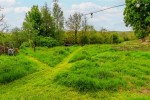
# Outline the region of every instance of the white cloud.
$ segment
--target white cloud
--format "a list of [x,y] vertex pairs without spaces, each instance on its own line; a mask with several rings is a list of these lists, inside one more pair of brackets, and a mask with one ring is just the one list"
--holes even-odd
[[[111,6],[101,6],[91,2],[83,2],[79,4],[76,4],[72,5],[72,10],[71,8],[72,11],[70,12],[75,11],[85,13],[87,12],[96,11],[108,8]],[[118,9],[114,8],[112,9],[107,10],[104,12],[111,13],[117,13],[120,11]]]
[[[125,27],[123,23],[123,9],[121,8],[114,8],[112,9],[106,10],[98,13],[94,13],[93,16],[93,18],[89,18],[92,16],[88,15],[87,14],[88,19],[88,23],[91,25],[96,26],[94,27],[98,30],[102,27],[107,28],[109,30],[118,30],[114,28],[117,23],[121,23],[121,26],[124,27]],[[75,12],[79,12],[84,14],[94,12],[92,11],[97,11],[111,7],[112,6],[101,6],[95,3],[91,2],[83,2],[79,4],[74,4],[70,7],[72,8],[68,10],[66,9],[65,13],[66,19],[71,13],[71,15]],[[117,28],[119,29],[118,26]]]
[[0,0],[1,7],[2,6],[7,6],[14,5],[16,2],[16,0]]
[[29,11],[31,9],[28,7],[8,7],[6,8],[5,8],[0,12],[4,14],[13,13],[25,13]]
[[28,7],[15,7],[14,10],[15,13],[22,13],[27,12],[31,9]]
[[13,11],[13,7],[8,7],[10,8],[5,8],[0,12],[4,14],[5,14],[9,13]]

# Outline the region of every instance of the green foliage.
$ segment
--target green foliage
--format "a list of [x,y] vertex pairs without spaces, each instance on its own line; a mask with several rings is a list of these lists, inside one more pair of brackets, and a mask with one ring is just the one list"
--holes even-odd
[[149,33],[148,39],[150,42],[150,35]]
[[25,47],[30,47],[31,46],[29,42],[23,42],[20,47],[22,49],[27,48]]
[[12,29],[11,33],[12,35],[11,36],[11,40],[13,44],[13,46],[19,48],[24,41],[25,43],[28,39],[26,36],[24,31],[19,29],[20,28],[15,27],[17,28]]
[[41,31],[40,35],[48,37],[50,36],[54,38],[55,38],[55,27],[54,18],[53,18],[49,9],[47,5],[47,4],[46,2],[45,6],[43,6],[41,10],[42,18]]
[[56,39],[60,42],[63,40],[64,32],[63,33],[64,29],[64,15],[62,10],[58,3],[58,0],[54,0],[53,3],[53,13],[52,11],[53,15],[55,24],[55,34],[54,35],[55,39]]
[[51,37],[42,37],[42,36],[38,38],[40,39],[36,41],[38,41],[37,45],[38,43],[38,46],[45,46],[51,48],[49,47],[54,47],[59,45],[58,41]]
[[139,38],[143,38],[147,36],[150,32],[149,28],[148,30],[149,27],[150,19],[149,15],[150,16],[149,10],[150,8],[150,1],[148,0],[126,0],[126,7],[124,11],[124,20],[126,24],[126,26],[130,26],[133,27],[133,28],[135,31],[136,36]]
[[[148,61],[150,57],[150,53],[146,52],[136,51],[117,51],[113,49],[108,45],[88,45],[90,46],[85,46],[81,51],[70,60],[70,63],[73,63],[73,66],[71,68],[61,72],[55,77],[54,81],[59,84],[64,85],[68,87],[72,87],[80,91],[95,91],[99,90],[104,91],[102,90],[109,91],[117,91],[120,89],[130,89],[138,87],[142,87],[146,85],[149,80],[148,76],[150,75],[150,71],[149,68],[150,64]],[[146,61],[147,63],[144,62]]]
[[0,57],[0,83],[9,83],[13,81],[23,77],[36,71],[36,67],[35,67],[36,65],[27,59],[23,56],[19,56],[21,55],[15,57],[1,56]]
[[[18,62],[26,56],[26,61],[30,60],[35,63],[37,63],[37,68],[42,69],[34,73],[21,78],[8,84],[0,84],[0,99],[4,100],[21,99],[38,99],[36,100],[43,99],[41,100],[56,99],[65,100],[69,99],[94,100],[105,99],[112,100],[116,99],[127,100],[140,99],[149,100],[149,96],[150,64],[149,60],[150,58],[149,48],[149,44],[145,45],[146,44],[139,44],[138,40],[134,41],[128,41],[121,44],[105,45],[88,45],[80,47],[74,46],[68,47],[42,48],[37,48],[35,53],[31,48],[22,49],[20,52],[29,55],[24,55],[20,56],[20,58],[15,62]],[[1,61],[3,62],[6,58],[14,62],[14,57],[10,57],[4,56]],[[49,67],[48,64],[50,62],[55,62],[54,67]],[[130,47],[126,50],[115,49],[114,46],[119,48]],[[5,65],[10,65],[9,63],[5,63]],[[136,48],[138,44],[139,48]],[[148,51],[142,51],[146,49]],[[59,56],[63,54],[65,56]],[[71,53],[66,53],[68,51]],[[57,58],[58,60],[56,64]]]
[[89,39],[87,35],[81,35],[79,39],[79,43],[82,45],[89,44],[90,43]]
[[78,31],[80,30],[81,26],[81,20],[82,22],[81,17],[82,17],[80,13],[75,12],[72,16],[71,14],[66,23],[66,25],[69,29],[70,30],[74,31],[74,34],[75,44],[77,44],[78,38]]
[[112,39],[113,43],[120,43],[122,41],[119,40],[119,36],[116,32],[116,34],[112,34]]
[[[78,32],[78,43],[83,45],[84,44],[105,44],[120,43],[126,41],[135,40],[137,39],[133,32],[97,32],[93,30],[94,31],[88,31],[85,33],[82,32],[84,31]],[[64,42],[67,43],[73,44],[75,43],[74,38],[75,38],[74,36],[74,32],[72,31],[67,31],[65,34],[65,38]]]
[[23,27],[25,31],[26,29],[27,33],[29,33],[31,39],[32,34],[34,34],[34,36],[37,35],[41,34],[40,33],[40,31],[41,27],[40,29],[42,22],[42,15],[38,7],[39,6],[35,6],[35,5],[31,8],[31,12],[30,10],[26,15],[25,22],[24,20]]
[[100,66],[96,63],[91,62],[84,60],[77,63],[68,71],[58,74],[54,81],[58,82],[60,84],[65,85],[71,87],[73,87],[80,91],[88,91],[105,90],[116,90],[121,86],[126,86],[126,82],[123,80],[119,78],[116,78],[116,76],[108,70],[102,69],[101,70]]
[[67,48],[69,47],[57,47],[46,49],[48,48],[41,47],[37,47],[36,50],[36,52],[33,52],[33,50],[28,48],[27,49],[23,49],[22,51],[23,53],[28,55],[34,57],[40,61],[47,64],[51,67],[53,67],[63,60],[64,58],[65,57],[75,50],[77,47]]
[[90,43],[93,44],[103,44],[104,42],[104,38],[101,34],[97,33],[93,34],[91,34],[89,38],[90,38]]

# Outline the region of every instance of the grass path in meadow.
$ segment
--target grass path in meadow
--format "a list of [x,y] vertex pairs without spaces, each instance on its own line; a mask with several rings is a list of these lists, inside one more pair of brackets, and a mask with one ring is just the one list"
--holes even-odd
[[43,70],[51,70],[52,71],[51,75],[54,75],[58,72],[65,69],[69,68],[70,66],[69,65],[71,64],[68,63],[72,57],[76,55],[82,48],[81,46],[80,48],[79,48],[73,52],[65,58],[64,57],[63,61],[58,64],[54,67],[51,67],[45,63],[42,62],[33,57],[29,56],[27,56],[29,60],[33,61],[34,62],[38,65],[39,65],[39,67]]
[[[40,92],[44,94],[45,91],[49,91],[45,89],[50,89],[54,90],[53,89],[58,86],[54,86],[52,81],[55,76],[57,73],[70,67],[71,67],[71,64],[68,63],[71,58],[79,52],[82,48],[83,47],[80,47],[77,49],[65,58],[64,59],[64,60],[54,67],[51,67],[44,63],[32,57],[28,56],[26,57],[30,60],[36,63],[39,67],[39,69],[40,71],[34,73],[24,77],[11,83],[6,85],[2,85],[0,88],[0,98],[4,99],[4,98],[8,97],[8,99],[10,99],[20,97],[24,98],[28,96],[29,95],[35,95]],[[40,70],[41,69],[43,70]]]

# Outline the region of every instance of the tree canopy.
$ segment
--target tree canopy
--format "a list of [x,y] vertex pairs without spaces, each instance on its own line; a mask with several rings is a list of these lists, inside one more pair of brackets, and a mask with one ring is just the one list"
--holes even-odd
[[74,31],[75,35],[75,43],[77,43],[77,32],[80,30],[81,26],[81,22],[82,22],[81,18],[81,14],[79,13],[74,13],[73,15],[69,15],[71,16],[69,17],[67,23],[66,21],[66,25],[69,29]]
[[50,37],[50,36],[54,38],[55,36],[55,26],[54,19],[51,13],[49,8],[48,7],[47,2],[44,7],[43,5],[42,9],[41,7],[42,18],[41,31],[42,29],[41,35],[44,36]]
[[57,40],[61,40],[62,34],[63,29],[64,31],[64,15],[62,10],[58,3],[58,0],[53,0],[53,16],[54,18],[56,31],[55,36]]
[[139,38],[143,38],[147,36],[150,32],[150,0],[125,0],[126,4],[126,7],[124,11],[124,21],[126,24],[126,26],[128,26],[132,27],[135,32],[136,36]]

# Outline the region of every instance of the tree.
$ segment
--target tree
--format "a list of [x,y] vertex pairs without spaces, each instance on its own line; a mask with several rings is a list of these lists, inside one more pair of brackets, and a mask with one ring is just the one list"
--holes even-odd
[[42,19],[41,32],[42,30],[41,35],[44,36],[49,37],[50,36],[54,38],[55,36],[54,37],[55,29],[55,24],[53,20],[53,16],[52,18],[51,13],[47,5],[47,3],[45,3],[45,7],[44,5],[41,10],[42,15]]
[[53,0],[53,16],[54,18],[56,31],[55,36],[57,40],[60,40],[63,34],[62,33],[64,32],[62,32],[64,29],[64,19],[63,12],[60,7],[58,3],[58,0]]
[[82,32],[83,30],[85,34],[87,31],[88,26],[87,17],[85,16],[83,21],[82,19],[82,29],[83,27]]
[[73,15],[69,15],[71,16],[69,17],[67,23],[66,21],[66,25],[69,29],[74,31],[75,37],[75,43],[77,43],[77,34],[81,27],[81,17],[82,17],[80,13],[74,13]]
[[[5,31],[8,27],[5,21],[4,20],[5,17],[2,13],[0,16],[0,32],[1,32]],[[3,8],[0,7],[0,12]]]
[[35,5],[31,8],[31,12],[30,10],[26,15],[25,21],[23,23],[23,29],[26,31],[27,35],[27,36],[29,40],[30,45],[35,48],[37,36],[42,34],[41,31],[42,19],[42,15],[37,5],[36,7]]
[[105,28],[101,27],[100,32],[103,33],[107,32],[108,30]]
[[150,32],[150,9],[149,11],[150,7],[150,1],[148,0],[127,0],[125,1],[126,3],[126,7],[124,11],[124,21],[126,24],[126,26],[131,26],[135,32],[136,36],[139,38],[143,38],[144,41],[144,39]]
[[12,29],[11,32],[12,33],[11,36],[13,43],[15,47],[20,47],[23,42],[27,41],[27,37],[26,39],[24,32],[23,34],[23,30],[22,30],[17,27],[16,27]]

